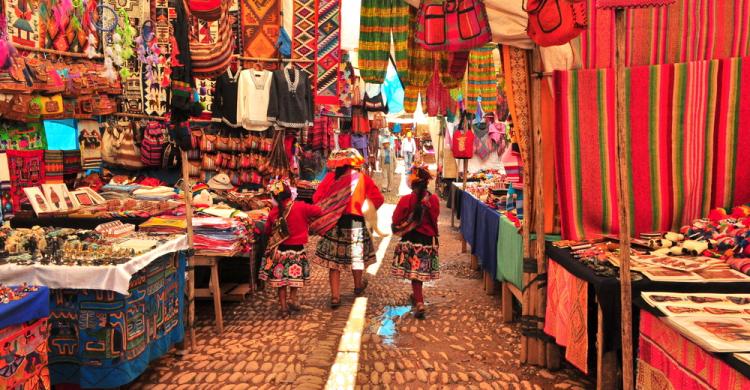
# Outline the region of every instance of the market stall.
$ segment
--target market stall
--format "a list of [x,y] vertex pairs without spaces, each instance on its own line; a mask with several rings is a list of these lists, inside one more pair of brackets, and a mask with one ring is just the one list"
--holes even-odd
[[0,354],[3,358],[0,366],[4,387],[9,389],[22,388],[50,388],[50,376],[48,368],[48,341],[49,290],[44,286],[23,285],[9,286],[0,285]]

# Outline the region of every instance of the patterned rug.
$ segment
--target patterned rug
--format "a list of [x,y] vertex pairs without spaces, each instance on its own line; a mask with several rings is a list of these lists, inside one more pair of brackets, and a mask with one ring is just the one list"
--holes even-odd
[[[626,65],[633,66],[674,63],[745,56],[750,55],[750,10],[750,3],[746,0],[678,0],[668,7],[627,10]],[[615,42],[614,19],[613,10],[598,10],[594,5],[596,0],[588,0],[588,14],[589,28],[572,44],[581,46],[576,52],[581,53],[584,68],[605,68],[614,65]]]
[[544,332],[549,335],[554,337],[556,343],[561,346],[566,347],[565,359],[585,373],[589,374],[588,303],[588,284],[570,273],[556,262],[549,260],[547,283],[547,302],[545,315]]
[[11,189],[10,193],[13,206],[13,212],[18,212],[23,204],[28,203],[28,199],[24,193],[23,188],[39,186],[45,182],[44,150],[24,151],[8,150],[7,153],[11,183]]
[[[294,0],[294,8],[292,54],[292,58],[296,59],[315,60],[316,50],[316,25],[315,0]],[[299,68],[307,72],[311,80],[314,80],[315,63],[298,63]]]
[[277,54],[275,47],[279,34],[281,22],[280,13],[280,4],[279,0],[241,0],[241,15],[242,41],[244,50],[243,55],[247,57],[275,58]]
[[340,39],[340,0],[316,0],[317,20],[316,37],[317,45],[316,62],[315,66],[317,83],[315,97],[315,104],[337,105],[339,101],[339,72],[341,60]]

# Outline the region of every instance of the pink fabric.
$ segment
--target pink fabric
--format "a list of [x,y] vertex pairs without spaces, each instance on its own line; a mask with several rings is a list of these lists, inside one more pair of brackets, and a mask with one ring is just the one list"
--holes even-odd
[[675,0],[596,0],[596,8],[643,8],[660,7],[669,5],[675,3]]

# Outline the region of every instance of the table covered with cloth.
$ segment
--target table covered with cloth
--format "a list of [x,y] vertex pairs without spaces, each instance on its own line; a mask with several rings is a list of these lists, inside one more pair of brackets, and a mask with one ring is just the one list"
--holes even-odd
[[483,270],[489,273],[493,279],[496,277],[497,269],[497,244],[499,223],[501,214],[488,206],[483,202],[466,191],[461,191],[461,205],[460,230],[464,239],[471,246],[471,253],[477,257]]
[[[497,243],[497,272],[496,279],[501,282],[507,282],[512,284],[522,291],[525,287],[522,282],[524,270],[523,251],[523,238],[519,230],[513,222],[505,216],[501,216],[499,223]],[[560,240],[560,235],[545,235],[545,241],[556,241]],[[537,268],[534,262],[532,273],[536,273]],[[529,239],[534,240],[536,236],[532,233]]]
[[[620,332],[621,313],[620,304],[620,284],[618,278],[598,276],[594,271],[573,257],[569,249],[557,248],[547,241],[546,254],[549,259],[547,279],[547,299],[544,332],[556,339],[556,343],[567,348],[565,358],[586,374],[593,367],[597,324],[597,302],[603,312],[604,351],[619,349],[621,343]],[[688,292],[736,293],[750,291],[750,282],[687,282],[653,281],[644,276],[639,280],[632,280],[632,293],[634,301],[643,291]],[[638,311],[633,311],[634,335],[638,327]]]
[[12,300],[7,303],[0,303],[0,389],[50,389],[50,382],[48,367],[47,339],[48,331],[47,317],[49,313],[49,289],[43,286],[38,286],[35,291],[29,291],[20,299]]
[[736,358],[731,353],[709,353],[681,334],[667,323],[661,320],[657,310],[644,307],[649,305],[640,301],[640,321],[638,337],[637,368],[637,388],[646,389],[750,389],[750,365]]

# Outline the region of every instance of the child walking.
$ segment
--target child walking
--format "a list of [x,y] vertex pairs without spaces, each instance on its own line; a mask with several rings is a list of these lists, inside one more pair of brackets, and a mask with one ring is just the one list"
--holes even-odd
[[438,234],[438,218],[440,209],[438,197],[427,190],[429,181],[433,178],[425,166],[414,166],[408,180],[412,193],[404,196],[400,199],[393,214],[393,232],[402,237],[395,250],[392,272],[395,276],[411,280],[413,293],[412,300],[415,317],[422,319],[425,312],[422,288],[423,282],[439,279]]
[[[266,261],[259,278],[278,290],[280,308],[279,313],[282,318],[287,317],[292,311],[296,312],[300,310],[297,298],[298,289],[304,286],[305,282],[310,279],[310,267],[305,248],[308,241],[308,223],[322,213],[319,207],[302,202],[296,202],[292,197],[292,190],[287,181],[277,181],[269,185],[269,191],[277,205],[270,211],[266,227],[266,233],[269,237]],[[287,287],[289,287],[289,293],[287,297]]]

